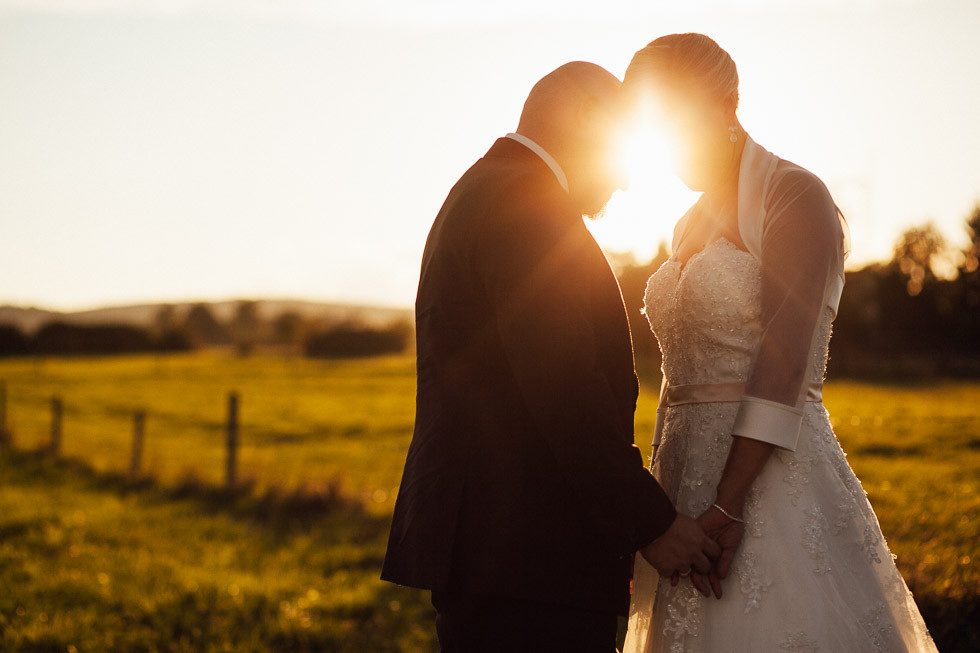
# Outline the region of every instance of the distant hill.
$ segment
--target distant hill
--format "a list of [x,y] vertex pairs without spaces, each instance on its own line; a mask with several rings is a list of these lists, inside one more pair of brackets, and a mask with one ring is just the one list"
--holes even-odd
[[[246,300],[235,299],[210,302],[206,301],[168,302],[131,305],[110,306],[81,311],[63,312],[34,307],[23,307],[8,305],[0,305],[0,324],[13,324],[30,335],[45,324],[54,321],[88,325],[112,323],[147,327],[151,325],[158,310],[163,306],[172,305],[177,319],[184,319],[191,306],[201,303],[206,304],[216,319],[224,322],[231,319],[238,304]],[[330,323],[354,321],[374,326],[383,325],[400,320],[411,320],[413,316],[412,309],[331,303],[292,299],[257,299],[260,319],[272,319],[286,311],[295,311],[308,320]]]

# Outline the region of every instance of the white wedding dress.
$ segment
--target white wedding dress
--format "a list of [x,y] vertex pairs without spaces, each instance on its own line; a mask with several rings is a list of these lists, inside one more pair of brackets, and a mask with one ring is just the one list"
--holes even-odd
[[[832,323],[839,297],[842,256],[836,258],[816,294],[794,289],[788,296],[823,296],[824,303],[811,312],[814,332],[796,340],[771,333],[781,318],[773,312],[792,310],[791,301],[764,301],[762,261],[771,245],[761,236],[772,223],[773,207],[786,199],[784,183],[772,181],[788,169],[801,180],[804,172],[748,141],[739,192],[759,194],[754,209],[770,215],[751,217],[751,198],[739,198],[740,232],[752,254],[721,237],[683,263],[672,257],[648,280],[645,312],[662,350],[666,390],[662,399],[652,470],[680,512],[695,518],[712,505],[734,431],[752,438],[769,428],[776,436],[758,436],[778,445],[753,487],[744,511],[747,530],[719,599],[702,597],[686,579],[675,588],[637,555],[629,627],[624,653],[887,652],[936,650],[912,597],[896,567],[864,490],[848,465],[820,398]],[[767,393],[757,366],[768,364],[784,386],[788,377],[776,368],[792,355],[794,341],[804,348],[797,383],[786,408],[759,396]],[[731,394],[733,386],[745,394],[756,388],[755,398]],[[774,413],[748,415],[760,406]],[[777,355],[765,354],[766,338]],[[751,220],[757,222],[759,236],[753,236]],[[759,361],[766,355],[779,363]],[[674,241],[683,233],[683,219]]]

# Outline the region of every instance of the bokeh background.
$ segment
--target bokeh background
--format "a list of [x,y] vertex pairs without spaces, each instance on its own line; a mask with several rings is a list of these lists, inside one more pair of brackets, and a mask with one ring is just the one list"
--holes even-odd
[[[668,2],[301,0],[0,0],[0,566],[0,649],[16,651],[433,651],[432,612],[425,594],[380,583],[378,572],[414,414],[413,302],[425,234],[450,186],[499,136],[514,129],[526,93],[537,79],[567,60],[592,60],[621,76],[634,51],[661,34],[688,30],[708,33],[733,55],[741,73],[741,123],[758,143],[822,176],[847,217],[853,240],[846,287],[832,345],[825,405],[942,651],[977,651],[980,436],[980,45],[980,4],[970,0],[698,0]],[[603,219],[589,225],[617,272],[629,310],[643,392],[637,416],[637,445],[648,454],[659,380],[659,352],[639,312],[645,280],[667,256],[672,223],[698,198],[665,169],[659,146],[638,133],[629,151],[632,187],[614,196]]]

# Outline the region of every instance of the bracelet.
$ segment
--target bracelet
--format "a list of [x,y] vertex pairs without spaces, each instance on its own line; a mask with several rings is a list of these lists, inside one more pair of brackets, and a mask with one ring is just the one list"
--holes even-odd
[[744,524],[745,522],[744,520],[734,516],[730,514],[723,508],[716,503],[713,503],[711,506],[717,509],[725,516],[731,520],[737,523]]

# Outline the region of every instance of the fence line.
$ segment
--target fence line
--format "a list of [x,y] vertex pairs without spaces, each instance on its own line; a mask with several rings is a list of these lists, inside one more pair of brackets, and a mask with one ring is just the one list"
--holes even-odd
[[7,426],[7,397],[6,382],[0,379],[0,447],[8,447],[12,444]]
[[49,450],[51,454],[57,456],[60,452],[62,432],[63,402],[59,396],[54,396],[51,400],[51,420]]
[[[237,485],[237,457],[240,427],[239,412],[240,400],[237,391],[230,391],[227,398],[227,415],[224,429],[226,453],[225,462],[225,488],[232,489]],[[137,408],[133,413],[133,422],[132,440],[128,471],[130,478],[137,478],[141,472],[146,432],[147,410]],[[50,426],[48,442],[40,449],[55,457],[61,455],[65,404],[60,394],[50,397]],[[0,448],[13,448],[13,432],[8,426],[8,395],[6,382],[0,379]]]
[[230,392],[228,399],[228,411],[226,427],[226,444],[227,448],[226,471],[226,487],[230,488],[235,485],[236,477],[236,457],[238,442],[238,395],[234,392]]
[[143,446],[145,419],[145,411],[137,410],[134,415],[133,439],[129,471],[130,476],[134,478],[138,476],[140,471]]

